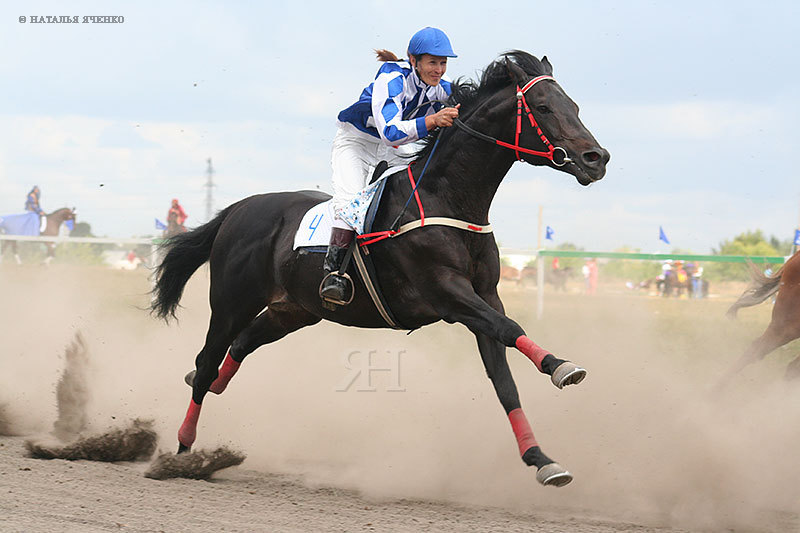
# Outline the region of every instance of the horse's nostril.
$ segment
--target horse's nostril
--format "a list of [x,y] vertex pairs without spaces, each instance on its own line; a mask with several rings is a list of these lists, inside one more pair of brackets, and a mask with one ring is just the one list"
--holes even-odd
[[594,151],[590,151],[583,154],[584,159],[588,162],[592,163],[597,161],[601,159],[601,155]]

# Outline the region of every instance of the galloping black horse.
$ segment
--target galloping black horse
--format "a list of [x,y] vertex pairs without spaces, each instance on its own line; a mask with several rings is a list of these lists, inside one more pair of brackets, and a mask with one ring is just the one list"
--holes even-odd
[[[194,442],[201,405],[208,391],[221,394],[245,357],[258,347],[324,319],[350,326],[377,328],[388,327],[358,279],[353,302],[334,311],[325,308],[317,292],[323,273],[323,254],[293,250],[293,237],[306,210],[330,197],[316,190],[255,195],[231,205],[206,224],[166,241],[167,254],[157,269],[152,312],[165,320],[175,312],[187,280],[204,262],[210,261],[210,304],[212,313],[204,347],[196,357],[196,371],[186,378],[193,388],[187,415],[178,433],[179,452],[188,450]],[[578,118],[578,108],[552,77],[552,64],[522,51],[511,51],[488,66],[477,83],[468,80],[454,83],[450,104],[461,104],[458,126],[436,131],[410,165],[411,175],[418,178],[426,162],[429,166],[417,189],[427,216],[456,218],[477,225],[487,225],[490,205],[499,185],[516,159],[569,172],[584,186],[603,178],[609,156]],[[446,226],[429,226],[369,246],[378,282],[398,322],[410,330],[442,320],[463,323],[475,334],[485,369],[510,420],[524,463],[537,467],[537,480],[546,485],[562,486],[572,480],[572,475],[542,452],[525,417],[506,358],[505,347],[516,347],[559,387],[580,382],[587,372],[573,363],[561,360],[534,343],[517,323],[506,317],[497,290],[500,265],[495,237]],[[390,228],[412,194],[407,170],[389,176],[373,228]],[[418,217],[407,209],[399,222],[404,224]]]

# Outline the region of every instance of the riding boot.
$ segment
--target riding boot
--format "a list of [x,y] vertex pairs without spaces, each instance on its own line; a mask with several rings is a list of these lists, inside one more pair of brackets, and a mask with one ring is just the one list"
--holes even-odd
[[348,276],[339,272],[355,233],[353,230],[333,227],[330,240],[323,266],[326,275],[320,287],[319,294],[323,300],[341,305],[347,305],[352,295],[353,288]]

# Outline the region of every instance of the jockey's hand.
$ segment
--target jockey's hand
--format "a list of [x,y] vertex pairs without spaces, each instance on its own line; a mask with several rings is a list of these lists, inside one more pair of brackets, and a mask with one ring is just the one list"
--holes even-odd
[[449,127],[453,125],[453,120],[459,116],[459,109],[461,104],[457,104],[455,107],[446,107],[434,114],[426,117],[426,126],[430,130],[439,127]]

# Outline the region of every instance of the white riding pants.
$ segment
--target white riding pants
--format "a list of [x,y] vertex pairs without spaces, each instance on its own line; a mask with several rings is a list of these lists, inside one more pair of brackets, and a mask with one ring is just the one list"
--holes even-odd
[[[387,161],[390,167],[407,165],[419,147],[415,142],[395,147],[384,144],[381,140],[359,130],[350,124],[339,122],[339,128],[333,141],[331,161],[332,167],[333,202],[334,212],[337,213],[355,197],[358,192],[365,188],[377,164],[383,160]],[[337,216],[332,226],[344,229],[352,229]]]

